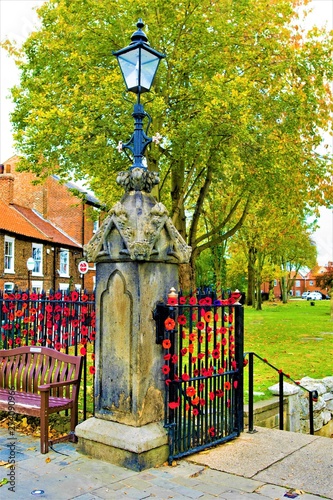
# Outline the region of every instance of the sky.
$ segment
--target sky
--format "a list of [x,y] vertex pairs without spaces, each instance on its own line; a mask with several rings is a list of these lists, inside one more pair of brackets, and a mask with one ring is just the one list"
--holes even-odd
[[[0,41],[7,39],[14,40],[20,44],[26,39],[31,31],[38,27],[38,19],[35,9],[42,5],[45,0],[0,0]],[[15,154],[13,145],[9,115],[13,109],[13,105],[8,97],[9,93],[9,89],[19,82],[19,73],[14,63],[8,56],[4,50],[0,48],[0,161],[3,162],[7,160]],[[319,228],[314,235],[314,240],[316,244],[318,253],[318,265],[324,265],[333,260],[333,211],[322,207],[320,210]],[[309,18],[309,25],[314,24],[318,26],[326,25],[329,29],[333,30],[333,0],[311,0],[310,4],[312,9],[312,12]],[[331,146],[333,149],[333,141],[331,141]]]

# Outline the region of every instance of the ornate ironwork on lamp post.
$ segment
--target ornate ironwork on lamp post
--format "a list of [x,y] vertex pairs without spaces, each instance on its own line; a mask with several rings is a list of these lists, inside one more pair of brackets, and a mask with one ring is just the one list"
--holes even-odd
[[[134,160],[129,172],[124,172],[120,173],[117,179],[118,184],[123,185],[127,191],[132,189],[150,191],[153,185],[158,183],[159,179],[156,172],[149,172],[143,162],[144,153],[148,145],[155,139],[155,143],[161,138],[158,134],[153,138],[148,137],[147,133],[151,122],[151,118],[144,108],[140,101],[141,94],[149,91],[153,82],[160,62],[165,56],[149,46],[147,37],[142,30],[144,24],[140,18],[137,24],[138,29],[132,35],[130,45],[113,53],[116,56],[128,91],[137,94],[137,101],[134,105],[134,110],[132,115],[134,119],[134,132],[130,140],[124,144],[120,142],[118,146],[119,151],[129,149],[133,155]],[[148,125],[145,132],[143,126],[143,119],[148,117]]]

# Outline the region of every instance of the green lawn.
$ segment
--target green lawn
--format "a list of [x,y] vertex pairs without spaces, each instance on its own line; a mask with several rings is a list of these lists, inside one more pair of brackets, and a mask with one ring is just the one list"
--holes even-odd
[[[320,378],[333,375],[333,322],[330,317],[330,301],[316,301],[313,307],[305,300],[299,300],[291,299],[288,304],[264,302],[262,311],[257,311],[252,308],[245,306],[244,316],[245,320],[245,352],[253,351],[295,380],[299,380],[303,377],[308,376],[314,378]],[[278,373],[266,364],[255,358],[254,381],[254,390],[265,395],[256,396],[256,400],[271,397],[268,387],[278,382]],[[247,369],[245,369],[245,393],[247,390]]]

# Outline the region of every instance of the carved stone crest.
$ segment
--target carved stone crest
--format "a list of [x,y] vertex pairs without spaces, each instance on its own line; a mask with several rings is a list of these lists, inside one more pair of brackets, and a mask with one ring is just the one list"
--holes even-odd
[[153,196],[144,191],[131,190],[123,196],[122,200],[116,203],[100,228],[89,243],[84,248],[86,256],[89,262],[95,262],[108,260],[115,261],[124,261],[128,260],[182,263],[188,262],[191,254],[191,250],[174,226],[168,215],[168,211],[162,203],[158,203]]

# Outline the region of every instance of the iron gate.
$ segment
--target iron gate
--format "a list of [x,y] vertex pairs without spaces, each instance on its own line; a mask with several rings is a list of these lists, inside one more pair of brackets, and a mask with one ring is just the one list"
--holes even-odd
[[199,298],[195,296],[187,297],[169,294],[168,304],[161,303],[157,305],[154,316],[157,324],[157,342],[162,344],[164,361],[162,371],[165,377],[166,390],[165,411],[165,425],[169,434],[169,462],[176,458],[193,453],[237,437],[243,429],[243,308],[237,301],[240,295],[235,293],[226,298],[216,299],[208,296]]

